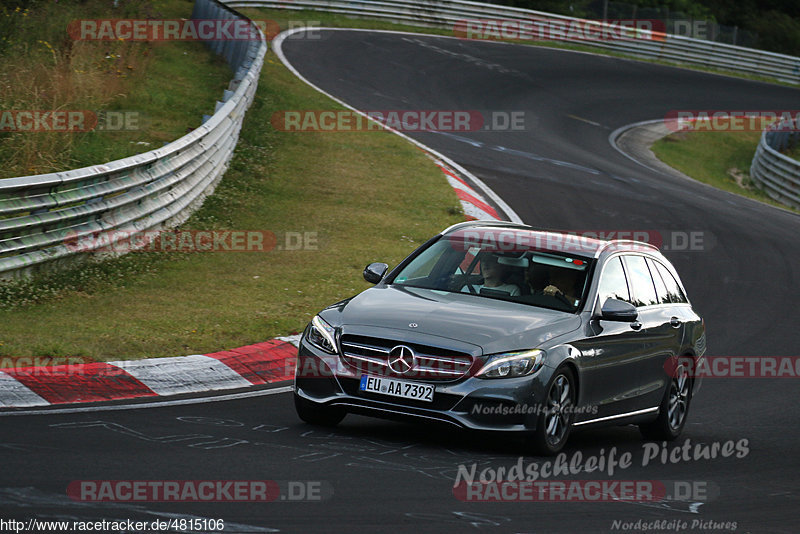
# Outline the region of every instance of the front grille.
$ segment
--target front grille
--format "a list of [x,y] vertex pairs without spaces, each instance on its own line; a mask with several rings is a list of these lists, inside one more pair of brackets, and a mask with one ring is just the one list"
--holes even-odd
[[[445,348],[371,337],[346,334],[341,337],[340,343],[343,361],[357,371],[368,374],[429,381],[454,381],[466,375],[472,366],[473,360],[471,354],[449,350]],[[397,364],[393,370],[389,364],[391,351],[400,346],[408,347],[413,353],[413,367],[405,372],[397,372],[403,367]]]

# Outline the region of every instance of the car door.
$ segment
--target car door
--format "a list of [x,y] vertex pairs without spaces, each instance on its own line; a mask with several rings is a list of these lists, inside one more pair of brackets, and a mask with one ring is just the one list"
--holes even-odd
[[645,346],[646,359],[640,367],[643,403],[654,407],[661,402],[666,385],[670,378],[668,361],[679,354],[682,345],[686,321],[692,319],[687,313],[686,299],[677,283],[664,265],[656,259],[646,257],[646,263],[655,286],[658,304],[646,308],[640,313],[645,331]]
[[641,330],[641,339],[644,346],[642,358],[636,362],[636,369],[639,376],[639,400],[638,404],[640,409],[654,407],[660,404],[669,377],[667,373],[666,362],[680,351],[682,333],[682,322],[675,306],[668,304],[667,291],[663,280],[657,269],[653,259],[640,255],[625,255],[625,269],[629,275],[635,303],[639,312],[639,320],[642,324]]
[[[572,344],[579,350],[581,404],[589,408],[597,408],[597,412],[590,411],[577,417],[577,422],[629,413],[637,409],[639,388],[637,364],[644,356],[644,346],[637,321],[627,322],[605,320],[596,315],[587,325],[584,338]],[[632,303],[627,275],[620,254],[608,259],[603,266],[595,299],[597,312],[608,297]]]

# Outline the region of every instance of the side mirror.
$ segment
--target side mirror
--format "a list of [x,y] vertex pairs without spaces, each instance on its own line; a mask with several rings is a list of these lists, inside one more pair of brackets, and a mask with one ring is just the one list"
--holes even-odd
[[375,284],[379,283],[385,276],[388,269],[388,265],[384,263],[376,262],[370,264],[366,266],[363,272],[363,276],[366,281],[370,283]]
[[638,317],[638,312],[633,304],[628,302],[612,298],[608,298],[603,304],[601,308],[600,318],[606,320],[624,322],[634,322]]

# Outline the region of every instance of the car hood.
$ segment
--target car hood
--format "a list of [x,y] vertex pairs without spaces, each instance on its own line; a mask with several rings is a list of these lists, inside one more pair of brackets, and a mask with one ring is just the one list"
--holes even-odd
[[[330,325],[349,328],[361,326],[405,331],[410,335],[431,335],[480,346],[484,354],[535,348],[556,337],[577,329],[581,323],[580,317],[574,314],[468,294],[398,286],[379,286],[369,289],[350,299],[326,309],[321,315]],[[409,327],[413,322],[417,327]]]

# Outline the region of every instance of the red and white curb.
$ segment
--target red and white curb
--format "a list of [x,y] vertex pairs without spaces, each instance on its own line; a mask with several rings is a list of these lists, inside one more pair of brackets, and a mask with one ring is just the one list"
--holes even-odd
[[[26,408],[176,395],[242,388],[292,380],[300,335],[294,335],[225,351],[199,355],[78,364],[0,369],[0,408]],[[467,219],[500,220],[497,211],[447,164],[436,158],[432,158],[441,169],[460,200]]]
[[0,408],[22,408],[174,395],[240,388],[292,380],[300,335],[278,338],[265,342],[211,354],[124,361],[0,369]]
[[476,192],[465,180],[460,177],[445,163],[440,160],[434,158],[434,162],[443,172],[448,182],[455,191],[461,203],[465,216],[469,220],[503,220],[498,213],[497,210],[488,203],[483,196]]
[[[70,365],[0,369],[0,408],[23,408],[164,396],[242,388],[292,380],[300,335],[287,337],[281,337],[265,342],[211,354]],[[443,172],[448,182],[455,191],[467,220],[504,220],[495,208],[461,176],[468,177],[504,211],[509,220],[521,222],[520,218],[507,204],[476,177],[445,156],[400,132],[387,128],[424,151]],[[281,50],[281,42],[294,31],[290,30],[279,35],[273,42],[273,49],[289,70],[310,86],[357,113],[362,113],[312,84],[288,63]]]

